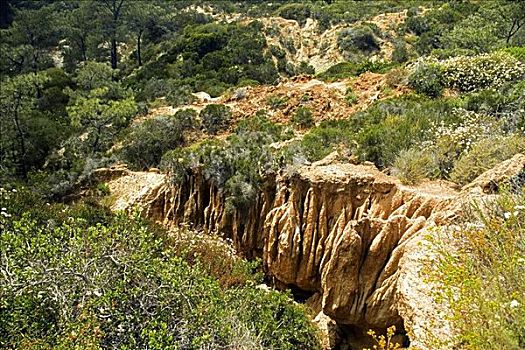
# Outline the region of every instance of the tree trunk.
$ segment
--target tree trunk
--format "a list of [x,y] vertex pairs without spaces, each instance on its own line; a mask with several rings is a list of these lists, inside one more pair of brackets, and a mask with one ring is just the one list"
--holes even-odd
[[18,137],[18,141],[20,149],[21,154],[18,160],[19,164],[19,168],[21,172],[21,175],[25,178],[27,174],[27,166],[25,158],[26,156],[26,151],[25,140],[23,132],[21,128],[18,113],[20,102],[18,98],[14,110],[13,120],[17,131]]
[[80,40],[80,44],[81,58],[83,62],[87,61],[87,50],[86,46],[85,39],[81,37]]
[[99,146],[101,129],[102,129],[102,125],[96,128],[96,132],[95,139],[92,145],[92,154],[96,154],[97,151]]
[[114,69],[118,68],[117,67],[117,44],[115,36],[112,36],[111,41],[111,67]]

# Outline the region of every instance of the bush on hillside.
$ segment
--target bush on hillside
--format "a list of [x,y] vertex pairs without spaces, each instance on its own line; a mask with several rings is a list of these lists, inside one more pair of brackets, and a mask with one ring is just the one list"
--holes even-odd
[[473,145],[469,152],[462,155],[455,163],[450,175],[451,180],[459,184],[464,185],[470,182],[483,173],[495,166],[499,163],[509,158],[518,153],[525,153],[525,136],[516,135],[501,137],[491,137],[481,140]]
[[292,119],[293,122],[297,125],[302,128],[307,128],[312,126],[313,124],[313,120],[312,111],[307,107],[302,106],[298,107]]
[[473,92],[464,96],[464,104],[466,109],[479,113],[489,114],[498,118],[502,123],[502,127],[505,132],[518,132],[524,130],[525,124],[525,80],[514,83],[508,83],[499,89],[486,89]]
[[370,27],[366,25],[356,27],[343,29],[338,34],[337,42],[340,50],[343,52],[357,50],[369,53],[379,50],[379,44],[375,36],[374,31]]
[[178,122],[183,130],[193,130],[198,128],[199,126],[199,122],[197,119],[197,115],[198,115],[196,110],[191,108],[186,108],[188,109],[182,109],[176,112],[174,116],[174,117]]
[[316,161],[327,155],[335,148],[341,145],[348,149],[362,160],[373,161],[378,167],[386,167],[391,166],[399,153],[425,140],[426,133],[433,123],[439,123],[443,122],[447,125],[458,118],[454,113],[455,101],[441,100],[433,100],[415,95],[411,95],[378,102],[367,110],[355,113],[351,120],[327,121],[311,129],[301,140],[302,150],[309,161]]
[[465,49],[459,49],[455,48],[457,49],[435,49],[430,52],[430,56],[438,60],[445,60],[453,57],[462,56],[473,56],[476,54],[473,50]]
[[228,193],[225,203],[226,210],[231,213],[235,211],[245,212],[249,209],[251,204],[255,202],[258,193],[256,187],[247,179],[241,174],[234,175],[226,181],[225,186],[226,193]]
[[308,161],[316,161],[324,158],[340,145],[350,147],[353,134],[348,129],[348,128],[338,123],[322,123],[317,127],[312,128],[302,139],[300,145],[300,152],[303,153]]
[[453,114],[458,120],[447,124],[443,122],[437,123],[432,121],[426,131],[426,140],[419,144],[420,149],[433,155],[437,162],[440,177],[448,179],[457,159],[468,153],[477,142],[485,138],[502,133],[500,121],[491,116],[461,109],[455,109]]
[[4,208],[0,216],[2,265],[9,264],[9,274],[0,275],[0,347],[16,349],[99,349],[103,348],[200,349],[204,347],[221,348],[237,348],[248,344],[254,348],[302,349],[319,349],[316,332],[303,307],[294,303],[289,295],[255,288],[254,284],[260,277],[252,274],[253,265],[232,256],[224,243],[216,243],[212,238],[198,239],[193,231],[177,236],[185,241],[172,242],[166,232],[148,225],[139,219],[120,215],[115,217],[84,205],[46,205],[38,198],[20,190],[24,196],[1,188]]
[[274,110],[285,106],[287,101],[288,101],[288,97],[284,95],[279,95],[275,94],[277,95],[271,95],[267,97],[266,102],[267,105]]
[[361,75],[361,74],[366,72],[381,73],[386,73],[398,64],[394,62],[378,61],[372,61],[366,60],[360,63],[342,62],[330,67],[330,68],[323,72],[318,75],[318,79],[319,78],[326,81],[330,81],[352,77]]
[[420,36],[424,33],[430,30],[430,24],[429,24],[427,19],[423,16],[419,16],[415,15],[417,16],[408,16],[405,22],[405,25],[409,31],[418,36]]
[[140,124],[133,126],[128,134],[123,141],[123,146],[121,153],[125,161],[134,168],[141,169],[158,166],[162,156],[165,152],[180,146],[184,143],[183,133],[184,129],[180,121],[174,116],[159,116],[152,119],[148,119]]
[[453,49],[465,49],[470,50],[476,53],[486,53],[491,51],[497,47],[499,41],[497,24],[492,20],[488,20],[477,15],[473,15],[466,18],[455,26],[452,30],[443,34],[442,40],[444,48]]
[[500,50],[509,54],[522,62],[525,62],[525,47],[521,47],[516,46],[512,47],[507,47]]
[[409,86],[413,88],[416,92],[421,93],[433,98],[441,96],[444,87],[443,84],[443,74],[442,69],[439,65],[434,63],[420,62],[416,67],[414,71],[409,75],[408,80]]
[[142,101],[152,102],[158,99],[164,99],[169,105],[176,106],[183,104],[190,103],[194,97],[191,95],[192,89],[190,86],[180,86],[175,79],[164,79],[152,78],[145,83],[137,94],[137,100]]
[[310,4],[292,3],[290,4],[286,4],[280,7],[277,11],[278,15],[286,19],[296,20],[302,27],[305,24],[307,19],[311,16],[311,9]]
[[228,106],[220,104],[209,104],[202,110],[199,115],[201,119],[204,128],[208,134],[215,134],[220,131],[226,130],[229,126],[231,115],[230,109]]
[[410,57],[408,50],[406,46],[406,42],[402,39],[399,39],[395,41],[394,45],[394,49],[392,53],[391,60],[394,62],[399,63],[403,63],[408,61]]
[[418,148],[412,148],[410,149],[401,151],[394,161],[392,168],[392,173],[404,183],[409,184],[416,184],[425,179],[436,179],[439,175],[439,169],[437,161],[432,153]]
[[275,142],[286,139],[294,135],[286,129],[272,123],[260,113],[253,117],[239,122],[234,134],[229,135],[226,139],[218,140],[219,139],[208,140],[185,148],[167,152],[162,158],[161,167],[171,175],[172,181],[179,184],[183,182],[192,171],[199,171],[205,180],[212,183],[224,192],[228,202],[228,211],[232,214],[235,210],[242,211],[250,206],[261,186],[263,178],[268,174],[274,172],[283,165],[277,150],[269,145]]

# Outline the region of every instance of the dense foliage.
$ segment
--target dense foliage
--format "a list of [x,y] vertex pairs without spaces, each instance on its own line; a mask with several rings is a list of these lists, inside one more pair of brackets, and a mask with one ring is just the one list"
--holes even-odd
[[0,263],[0,347],[16,349],[123,349],[193,349],[247,346],[254,349],[271,348],[278,349],[317,348],[316,335],[302,307],[292,303],[288,295],[256,288],[260,278],[252,272],[253,264],[232,257],[232,252],[216,241],[199,239],[199,233],[182,231],[186,238],[173,244],[167,233],[140,220],[122,215],[113,216],[101,209],[85,204],[71,206],[47,205],[27,190],[1,188],[2,202],[0,248],[2,252]]

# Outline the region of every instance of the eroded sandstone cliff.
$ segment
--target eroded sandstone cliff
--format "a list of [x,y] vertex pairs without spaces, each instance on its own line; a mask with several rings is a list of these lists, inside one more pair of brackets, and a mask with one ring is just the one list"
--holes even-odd
[[[226,199],[222,190],[197,172],[181,185],[170,184],[166,175],[155,173],[120,172],[122,176],[109,181],[111,193],[115,196],[114,209],[138,209],[143,215],[169,226],[183,223],[210,231],[218,231],[231,238],[237,250],[248,257],[261,257],[266,273],[279,283],[302,291],[310,296],[309,304],[321,314],[335,320],[337,324],[357,326],[361,328],[384,328],[394,325],[409,332],[412,342],[421,348],[425,347],[423,323],[428,321],[432,300],[420,279],[421,261],[427,255],[422,242],[433,227],[447,224],[460,214],[461,204],[470,201],[469,196],[482,196],[487,182],[501,181],[502,173],[514,172],[525,173],[525,156],[519,155],[480,177],[477,185],[469,185],[462,191],[457,191],[444,182],[427,183],[417,187],[405,187],[395,178],[385,175],[372,165],[336,164],[315,164],[267,178],[266,184],[249,207],[242,210],[232,209],[226,205]],[[129,189],[130,183],[137,184],[135,190]],[[131,192],[135,195],[122,195]]]

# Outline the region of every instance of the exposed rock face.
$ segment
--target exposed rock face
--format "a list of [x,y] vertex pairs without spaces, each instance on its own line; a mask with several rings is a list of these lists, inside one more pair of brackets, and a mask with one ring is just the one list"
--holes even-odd
[[[343,325],[356,325],[363,328],[384,328],[393,325],[406,329],[420,348],[425,348],[424,334],[427,321],[432,310],[432,300],[419,275],[422,260],[428,258],[427,250],[419,245],[423,238],[433,227],[450,223],[461,211],[459,203],[467,201],[470,194],[483,192],[471,186],[458,193],[444,182],[427,183],[418,187],[406,187],[393,178],[385,175],[371,165],[329,164],[319,163],[299,168],[294,174],[284,174],[268,180],[252,205],[244,211],[227,210],[223,192],[199,174],[192,176],[183,185],[174,186],[164,181],[164,175],[155,173],[141,173],[144,179],[140,180],[136,172],[109,182],[110,191],[125,201],[117,200],[114,206],[119,209],[138,207],[144,215],[167,225],[185,223],[211,231],[219,231],[231,238],[237,249],[249,257],[261,257],[266,271],[280,283],[298,288],[314,295],[319,312]],[[478,187],[483,187],[483,179],[522,170],[525,165],[525,156],[520,155],[481,176]],[[138,181],[142,184],[139,196],[120,196],[117,191],[128,181]],[[448,332],[445,325],[442,332]]]
[[334,320],[327,316],[321,311],[316,316],[313,321],[319,329],[322,335],[322,344],[323,349],[332,349],[336,347],[340,343],[341,339],[341,333],[337,324]]
[[445,210],[456,195],[453,191],[443,188],[437,189],[442,192],[407,189],[391,178],[384,175],[372,166],[339,164],[303,168],[295,175],[283,178],[279,186],[272,210],[267,214],[264,230],[265,245],[263,260],[269,272],[279,280],[322,295],[322,311],[342,324],[355,324],[382,327],[402,322],[394,303],[398,274],[398,265],[406,245],[423,227],[444,222],[454,213]]

